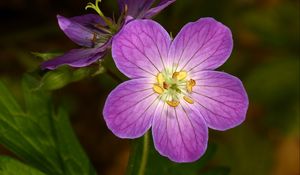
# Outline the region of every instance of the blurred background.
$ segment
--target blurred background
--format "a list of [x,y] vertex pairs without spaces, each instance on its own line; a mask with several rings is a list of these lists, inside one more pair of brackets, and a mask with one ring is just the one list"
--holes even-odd
[[[217,150],[209,164],[229,167],[232,175],[299,175],[299,73],[299,1],[295,0],[179,0],[154,18],[175,36],[186,22],[194,21],[201,17],[211,16],[230,27],[233,33],[234,41],[234,50],[229,60],[218,70],[225,71],[238,77],[242,80],[248,93],[250,104],[246,121],[240,126],[225,132],[221,132],[210,130],[210,138],[209,142],[217,145]],[[60,14],[69,17],[92,12],[83,10],[88,0],[2,0],[0,6],[0,78],[4,79],[17,89],[18,83],[22,74],[36,70],[41,60],[33,56],[30,52],[64,52],[77,46],[64,35],[57,25],[56,15]],[[103,74],[70,84],[63,88],[53,92],[56,105],[64,104],[68,107],[73,127],[81,143],[99,174],[110,175],[123,175],[126,169],[130,148],[130,141],[117,138],[108,129],[101,115],[104,102],[107,94],[119,83],[107,75]],[[103,0],[100,6],[107,16],[112,16],[112,10],[118,16],[118,9],[116,0]],[[0,145],[0,154],[12,154]],[[105,64],[113,66],[111,58],[107,56]],[[16,96],[20,95],[17,90],[13,92]]]

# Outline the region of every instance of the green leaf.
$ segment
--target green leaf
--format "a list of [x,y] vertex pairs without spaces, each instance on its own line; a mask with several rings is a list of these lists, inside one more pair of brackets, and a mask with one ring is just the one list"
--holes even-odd
[[61,88],[73,82],[75,82],[81,80],[85,78],[90,77],[96,74],[99,74],[104,72],[102,66],[92,66],[81,68],[75,69],[68,66],[64,66],[54,70],[50,71],[45,74],[41,80],[39,86],[38,84],[37,89],[42,88],[46,90],[56,90]]
[[36,88],[39,83],[36,79],[30,76],[24,76],[22,87],[24,96],[25,108],[27,110],[22,110],[4,85],[0,82],[0,143],[2,144],[30,165],[47,174],[64,175],[70,175],[78,173],[85,175],[92,175],[96,174],[83,150],[77,140],[73,132],[65,112],[60,111],[58,115],[55,115],[52,104],[49,92],[41,89],[37,90]]
[[[7,109],[9,113],[22,113],[22,109],[21,108],[12,96],[11,94],[1,81],[0,82],[0,110],[2,105],[2,107]],[[2,111],[1,109],[0,112]]]
[[[5,101],[1,100],[0,107],[0,143],[1,143],[13,152],[33,166],[48,174],[63,174],[59,162],[60,160],[55,147],[55,140],[52,134],[51,117],[50,99],[47,97],[45,92],[33,91],[30,87],[36,85],[37,81],[30,77],[26,76],[22,84],[24,97],[27,111],[20,110],[20,108],[12,108],[10,104]],[[2,84],[1,89],[0,96],[10,100],[8,101],[14,101],[14,106],[18,106],[14,99],[7,89]]]
[[71,82],[72,82],[72,74],[70,70],[66,67],[61,67],[61,68],[51,71],[47,72],[42,79],[40,83],[39,87],[43,88],[47,90],[54,90],[59,89],[63,87]]
[[40,58],[45,61],[49,60],[62,54],[60,53],[46,53],[32,52],[33,55],[39,58]]
[[12,158],[7,157],[3,156],[0,156],[0,174],[3,175],[47,175],[34,168],[26,165]]
[[58,113],[59,114],[54,117],[54,124],[57,141],[58,148],[63,165],[65,171],[63,172],[66,174],[70,174],[70,175],[74,174],[87,175],[96,175],[95,171],[91,165],[88,158],[84,152],[76,137],[73,132],[67,115],[65,111],[61,108]]
[[[176,175],[198,175],[199,171],[209,162],[216,151],[216,145],[212,144],[208,146],[207,150],[204,156],[203,156],[197,161],[193,163],[176,163],[171,161],[167,158],[160,155],[155,149],[153,143],[151,136],[150,141],[148,146],[149,150],[145,171],[145,175],[169,174]],[[132,149],[130,159],[128,164],[127,175],[137,175],[140,168],[142,158],[143,146],[143,138],[141,138],[133,141]]]

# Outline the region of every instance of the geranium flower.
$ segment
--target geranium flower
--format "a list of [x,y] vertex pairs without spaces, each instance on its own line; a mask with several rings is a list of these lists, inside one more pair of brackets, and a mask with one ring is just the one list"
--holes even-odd
[[111,41],[116,33],[123,27],[125,23],[129,22],[128,18],[129,19],[142,18],[151,18],[162,10],[176,0],[160,0],[160,3],[155,7],[151,8],[155,0],[118,0],[118,1],[122,14],[117,22],[114,21],[104,16],[99,7],[98,4],[102,0],[96,0],[95,4],[89,3],[86,8],[91,8],[95,10],[98,14],[90,14],[69,18],[64,17],[59,15],[57,16],[58,22],[60,27],[67,36],[74,42],[84,48],[78,49],[74,49],[64,54],[46,62],[42,63],[41,67],[44,69],[55,69],[59,66],[64,65],[68,65],[74,67],[84,67],[89,65],[104,57],[109,50],[111,46]]
[[136,20],[126,25],[115,37],[112,43],[112,55],[118,69],[131,79],[121,84],[112,91],[106,101],[103,113],[108,128],[117,136],[121,138],[137,138],[143,136],[152,126],[152,133],[155,147],[160,154],[176,162],[191,162],[200,158],[206,150],[208,139],[208,128],[222,131],[235,127],[244,121],[248,105],[248,98],[240,79],[223,72],[213,71],[226,61],[231,53],[233,45],[232,35],[229,28],[211,18],[203,18],[195,22],[189,23],[182,29],[173,41],[163,27],[151,20]]

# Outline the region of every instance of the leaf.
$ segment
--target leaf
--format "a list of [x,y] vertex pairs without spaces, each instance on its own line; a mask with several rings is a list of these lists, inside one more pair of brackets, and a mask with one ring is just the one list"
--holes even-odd
[[0,156],[0,174],[3,175],[39,175],[47,175],[34,168],[26,165],[12,158],[7,157],[3,156]]
[[2,107],[7,109],[9,113],[21,113],[22,111],[22,110],[15,100],[12,96],[10,92],[8,90],[1,81],[0,83],[0,104],[1,104],[0,108],[1,110],[1,105]]
[[88,159],[77,140],[73,132],[65,112],[61,112],[56,116],[54,112],[49,92],[41,89],[36,91],[36,88],[39,82],[31,76],[26,75],[23,80],[22,85],[26,110],[22,110],[4,85],[0,82],[0,143],[2,144],[30,165],[47,174],[64,175],[70,175],[79,172],[84,175],[87,174],[95,175],[95,172],[91,166]]
[[[153,143],[152,138],[148,138],[151,140],[149,144],[149,153],[147,163],[145,170],[145,175],[169,174],[176,175],[198,175],[199,171],[207,164],[214,154],[216,150],[216,145],[212,144],[209,145],[207,150],[204,156],[203,156],[197,161],[193,163],[176,163],[169,160],[169,159],[162,156],[155,150]],[[128,164],[127,175],[134,175],[138,174],[142,158],[143,146],[143,138],[141,138],[133,141],[131,156]]]
[[62,54],[60,53],[46,53],[32,52],[33,55],[37,57],[43,59],[41,60],[46,61],[58,56]]
[[[51,124],[50,120],[51,114],[50,100],[48,96],[46,99],[46,93],[38,91],[34,92],[29,88],[37,83],[33,79],[27,76],[22,83],[25,102],[27,110],[26,112],[16,107],[12,108],[10,104],[5,101],[1,100],[0,107],[0,143],[1,143],[13,152],[33,166],[48,174],[63,174],[59,163],[60,161],[55,148],[55,141],[52,134]],[[9,91],[2,84],[1,89],[0,96],[10,100],[14,106],[18,106]]]
[[63,66],[55,70],[50,71],[45,74],[41,80],[39,86],[38,84],[37,89],[42,88],[46,90],[56,90],[61,88],[73,82],[75,82],[81,80],[85,78],[90,77],[96,74],[100,74],[104,72],[102,66],[91,66],[82,68],[74,69],[67,66]]
[[81,147],[81,146],[78,141],[72,130],[68,117],[65,111],[61,108],[60,109],[58,113],[59,114],[54,117],[54,124],[57,141],[58,148],[63,164],[65,172],[63,173],[73,175],[71,174],[90,175],[96,175],[95,171],[91,165],[88,158]]

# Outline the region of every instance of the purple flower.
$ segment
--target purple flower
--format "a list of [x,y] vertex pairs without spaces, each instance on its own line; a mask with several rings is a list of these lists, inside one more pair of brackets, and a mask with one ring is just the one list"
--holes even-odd
[[222,131],[235,127],[244,121],[248,105],[248,98],[241,81],[237,78],[226,73],[213,70],[223,64],[231,54],[233,43],[230,29],[211,18],[203,18],[195,22],[189,23],[182,29],[173,41],[163,27],[151,20],[136,20],[126,25],[112,41],[112,55],[119,70],[131,79],[121,84],[112,91],[108,97],[105,104],[103,114],[108,127],[116,136],[123,138],[136,138],[141,136],[152,127],[152,133],[155,146],[159,153],[176,162],[191,162],[200,158],[206,150],[208,139],[208,128]]
[[123,14],[117,22],[112,21],[112,20],[105,17],[99,8],[98,4],[101,0],[96,0],[96,4],[89,3],[86,8],[91,8],[95,10],[99,15],[91,14],[69,18],[64,17],[59,15],[57,16],[59,25],[65,34],[74,42],[84,48],[78,49],[74,49],[66,53],[51,60],[45,62],[41,64],[42,69],[55,69],[59,66],[64,65],[68,65],[74,67],[82,67],[87,66],[95,62],[105,56],[111,46],[111,41],[113,38],[114,34],[118,32],[124,25],[126,21],[127,17],[132,18],[151,18],[162,10],[176,0],[161,0],[157,7],[150,8],[155,0],[118,0],[122,13]]
[[122,10],[126,9],[125,6],[126,4],[127,6],[127,13],[128,15],[133,17],[134,18],[151,18],[157,14],[165,8],[174,2],[176,1],[174,0],[159,0],[158,6],[151,8],[154,3],[157,0],[118,0],[119,5],[121,9]]

